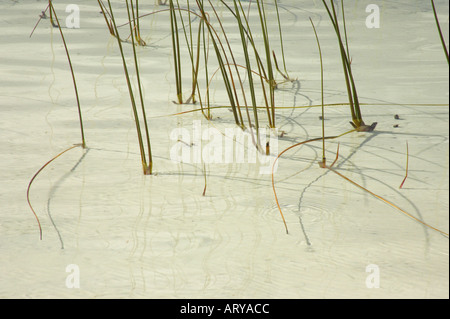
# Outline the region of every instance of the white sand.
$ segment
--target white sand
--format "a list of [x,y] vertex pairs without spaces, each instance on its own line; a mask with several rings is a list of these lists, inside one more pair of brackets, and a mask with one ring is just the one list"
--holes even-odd
[[[260,175],[256,164],[212,164],[207,166],[208,193],[203,197],[204,180],[201,165],[177,164],[170,161],[171,131],[178,126],[192,131],[193,120],[201,120],[205,128],[209,125],[199,112],[178,116],[160,116],[193,109],[192,105],[174,106],[175,92],[168,13],[142,18],[143,38],[150,46],[138,49],[153,148],[155,176],[142,176],[136,133],[117,43],[109,34],[95,1],[77,1],[81,10],[81,29],[64,29],[74,66],[83,112],[88,151],[79,148],[68,152],[45,169],[32,184],[30,199],[42,223],[43,241],[39,240],[38,225],[26,201],[27,185],[37,170],[55,155],[81,140],[75,97],[65,52],[57,29],[51,28],[48,20],[42,20],[33,36],[29,36],[46,1],[4,0],[0,4],[0,248],[0,298],[449,298],[449,238],[420,224],[338,176],[319,167],[321,143],[313,143],[286,152],[275,175],[278,197],[290,231],[287,236],[272,191],[270,175]],[[417,218],[448,233],[449,224],[448,65],[443,54],[429,1],[370,1],[346,2],[348,30],[354,71],[361,102],[374,104],[361,108],[366,123],[379,122],[375,133],[354,133],[327,143],[327,155],[331,163],[340,141],[338,171]],[[277,93],[278,106],[290,107],[320,103],[320,67],[317,47],[309,18],[315,21],[324,53],[326,103],[347,102],[336,38],[321,1],[280,0],[287,64],[290,75],[300,80],[295,84],[284,84]],[[321,136],[320,108],[277,110],[277,127],[287,133],[279,142],[280,151],[297,142]],[[332,136],[349,130],[350,113],[347,106],[326,108],[326,134]],[[365,27],[366,6],[373,2],[381,3],[381,29],[370,29]],[[222,130],[233,126],[232,114],[226,110],[215,110],[212,125]],[[447,44],[449,1],[436,0]],[[379,268],[380,288],[368,288],[366,267],[373,264]],[[78,265],[80,288],[67,288],[67,265]],[[223,86],[216,80],[212,94],[215,104],[225,103]],[[410,149],[410,172],[403,189],[398,189],[405,173],[407,141]],[[68,0],[54,1],[61,21],[65,19]],[[273,6],[267,6],[272,35],[277,32]],[[152,12],[157,6],[142,4],[141,13]],[[237,33],[228,33],[233,44],[240,45]],[[189,90],[189,68],[185,69],[186,96]],[[232,23],[224,8],[220,7],[226,25]],[[273,47],[279,52],[276,39]]]

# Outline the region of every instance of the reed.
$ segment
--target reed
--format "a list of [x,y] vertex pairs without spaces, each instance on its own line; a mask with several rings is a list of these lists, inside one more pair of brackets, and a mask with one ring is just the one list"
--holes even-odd
[[[140,122],[140,118],[138,112],[129,72],[121,40],[120,41],[119,33],[110,1],[108,0],[109,10],[110,11],[112,24],[115,32],[121,56],[126,80],[130,97],[138,139],[139,146],[143,171],[144,175],[151,175],[153,170],[153,164],[149,132],[146,116],[143,96],[142,93],[142,88],[140,80],[140,76],[135,43],[133,35],[131,38],[132,42],[133,55],[135,67],[140,100],[141,104],[141,109],[143,117],[145,134],[146,134],[146,141],[148,152],[148,162],[147,159],[147,155],[145,149]],[[129,19],[130,33],[132,30],[130,8],[128,0],[126,0],[128,19]]]
[[73,83],[77,104],[78,113],[80,126],[82,146],[84,148],[86,148],[86,144],[85,137],[83,121],[80,100],[78,92],[77,84],[73,67],[69,52],[66,41],[55,10],[53,4],[51,0],[49,0],[49,9],[52,14],[55,18],[57,27],[58,27],[61,37],[65,50],[69,65]]
[[[199,69],[200,65],[201,45],[201,31],[203,22],[201,19],[198,28],[196,52],[194,57],[194,44],[193,37],[192,18],[192,14],[189,0],[187,0],[188,27],[189,31],[186,30],[186,25],[183,17],[181,8],[178,0],[177,1],[177,6],[176,10],[178,11],[180,20],[185,38],[188,52],[191,63],[192,75],[192,88],[191,93],[185,104],[191,103],[196,104],[196,92],[199,92],[198,77]],[[201,99],[200,93],[198,98]]]
[[[132,36],[132,45],[134,62],[138,88],[139,92],[139,96],[141,105],[141,110],[144,124],[144,128],[146,137],[146,141],[148,153],[148,165],[146,169],[144,168],[144,174],[151,175],[152,173],[153,164],[151,147],[149,131],[149,127],[148,125],[142,88],[139,66],[136,49],[136,44]],[[140,33],[136,33],[136,40],[141,41],[138,45],[144,45],[140,37]],[[128,19],[131,20],[130,12],[130,8],[127,0],[127,9]],[[132,5],[133,1],[130,0],[131,4],[131,9],[133,9]],[[130,25],[130,32],[132,32],[131,22]],[[135,2],[138,3],[138,1]],[[136,20],[139,21],[139,19]]]
[[[54,12],[54,10],[50,9],[49,14],[50,22],[53,27],[58,27],[59,25],[59,23],[57,22],[55,23],[53,18]],[[53,7],[52,2],[52,0],[49,0],[49,4],[48,7]]]
[[278,66],[277,59],[274,51],[273,50],[274,62],[278,72],[288,81],[293,81],[293,80],[289,75],[288,71],[287,70],[285,54],[283,39],[283,34],[282,27],[279,10],[278,1],[279,0],[274,0],[274,2],[276,10],[278,27],[279,30],[280,46],[282,54],[282,58],[284,70],[284,72],[282,72]]
[[[253,143],[259,150],[260,148],[258,131],[259,133],[259,127],[258,118],[256,113],[253,121],[252,121],[248,106],[247,96],[242,77],[241,77],[239,69],[241,67],[246,67],[237,63],[236,58],[234,53],[235,47],[232,47],[229,40],[228,41],[227,33],[220,18],[210,0],[208,0],[217,19],[221,30],[228,48],[228,50],[232,64],[236,73],[237,81],[241,91],[248,122],[247,126],[244,123],[244,122],[240,108],[240,104],[236,87],[234,90],[234,94],[236,98],[237,106],[238,106],[237,110],[239,114],[241,123],[240,126],[244,129],[248,127],[250,131]],[[248,53],[245,43],[243,49],[245,58],[246,58],[248,62]],[[255,101],[254,92],[251,85],[250,93],[252,96],[252,101]],[[238,22],[238,26],[242,39],[242,23]],[[256,139],[253,129],[254,126],[256,129],[256,135],[258,136]],[[227,7],[234,15],[236,18],[236,14],[226,5]],[[231,76],[232,76],[231,69],[229,70]],[[255,105],[255,102],[252,102],[252,105]],[[248,72],[250,70],[247,66]],[[239,4],[242,8],[240,1]]]
[[[231,70],[227,55],[224,47],[221,41],[219,36],[214,28],[209,21],[205,8],[203,1],[196,0],[197,5],[201,15],[201,17],[205,23],[208,31],[209,38],[213,46],[214,50],[222,77],[225,88],[231,107],[236,125],[243,127],[242,115],[239,107],[239,103],[237,95],[235,83]],[[209,92],[210,83],[208,81],[207,89]],[[210,5],[212,6],[211,2],[209,1]]]
[[[433,226],[423,221],[407,212],[395,204],[379,195],[378,195],[350,179],[331,167],[327,167],[328,169],[345,180],[367,193],[371,195],[375,198],[381,201],[395,209],[409,218],[423,225],[424,226],[445,236],[448,238],[449,234],[445,232],[440,229]],[[336,157],[335,163],[336,162],[338,157]]]
[[[272,118],[272,113],[271,108],[266,90],[266,83],[270,85],[265,68],[257,48],[249,23],[248,19],[244,12],[241,2],[239,1],[240,6],[243,14],[242,17],[245,22],[245,26],[244,30],[246,34],[248,42],[250,43],[253,49],[253,53],[255,57],[256,63],[258,70],[258,75],[260,79],[261,85],[261,92],[264,98],[265,106],[267,117],[269,127],[274,128],[275,126],[274,120]],[[258,109],[255,106],[254,109]],[[272,105],[272,110],[274,107]],[[249,8],[250,10],[250,3]]]
[[[247,73],[247,77],[249,82],[254,118],[256,133],[256,142],[252,133],[253,142],[257,145],[257,148],[260,148],[259,122],[258,117],[256,97],[255,88],[253,78],[251,62],[249,56],[247,43],[243,24],[241,19],[240,10],[243,8],[239,0],[240,9],[236,0],[234,0],[234,4],[237,22],[238,22],[240,36],[245,60],[245,66]],[[250,118],[250,114],[248,112],[248,107],[247,110],[247,115],[249,120],[249,124],[250,130],[252,127]],[[245,14],[242,9],[243,14]]]
[[36,220],[38,225],[40,241],[41,240],[43,239],[43,233],[42,226],[40,222],[39,218],[31,203],[30,197],[31,187],[33,183],[40,173],[48,166],[53,162],[64,154],[75,148],[80,147],[85,147],[81,144],[76,144],[72,146],[61,152],[48,161],[34,174],[29,183],[27,189],[26,195],[28,204]]
[[[225,1],[220,1],[229,11],[233,15],[236,20],[241,41],[241,47],[245,61],[243,65],[237,63],[234,52],[239,47],[230,45],[227,37],[227,33],[219,16],[212,3],[208,1],[217,19],[223,37],[229,51],[223,50],[220,39],[215,32],[216,37],[213,41],[217,40],[222,47],[221,51],[215,50],[216,54],[223,54],[226,65],[220,65],[220,61],[221,57],[218,57],[220,68],[222,74],[227,71],[233,85],[229,95],[233,94],[236,99],[229,101],[236,103],[232,107],[233,114],[235,115],[236,123],[243,128],[248,127],[250,131],[255,146],[262,152],[264,151],[259,142],[259,131],[260,127],[256,97],[257,93],[254,83],[254,74],[258,75],[261,80],[261,91],[266,102],[269,127],[274,127],[272,117],[272,113],[269,109],[269,104],[265,90],[265,82],[268,83],[264,68],[255,45],[251,31],[245,11],[240,0],[235,0],[231,8]],[[250,111],[246,91],[240,73],[239,68],[245,68],[249,87],[249,93],[251,97],[251,107],[253,111],[253,120]],[[244,125],[239,98],[237,92],[240,88],[242,92],[242,98],[247,116],[248,124]],[[254,52],[259,73],[252,69],[251,56],[248,43],[250,44]],[[231,66],[234,66],[237,81],[235,82],[230,66],[230,59],[232,63]],[[256,138],[252,128],[255,128],[256,134]],[[238,89],[235,84],[239,85]]]
[[409,169],[409,145],[407,141],[406,143],[406,163],[405,176],[400,185],[399,188],[402,189],[408,177]]
[[[45,9],[46,10],[43,10],[39,16],[39,18],[31,32],[29,37],[31,38],[34,32],[39,24],[41,20],[46,18],[46,13],[50,6],[50,1],[49,3]],[[54,24],[53,26],[55,27]]]
[[[238,24],[247,37],[246,42],[250,43],[253,50],[254,57],[257,70],[252,72],[259,75],[261,82],[261,92],[264,99],[267,111],[267,117],[269,128],[276,128],[275,113],[276,106],[275,99],[275,90],[277,89],[278,85],[274,75],[274,70],[277,70],[283,77],[286,81],[293,81],[287,74],[287,71],[284,50],[283,38],[282,34],[281,21],[278,10],[278,5],[275,0],[275,6],[277,9],[277,18],[281,49],[282,49],[284,72],[280,70],[275,52],[271,47],[270,36],[268,31],[267,18],[264,2],[260,0],[256,1],[257,5],[257,16],[260,23],[260,28],[262,36],[262,41],[263,53],[262,55],[260,53],[254,39],[253,34],[248,21],[248,17],[250,13],[250,7],[252,2],[249,3],[248,8],[248,13],[246,14],[244,9],[240,0],[238,1],[241,11],[241,15],[240,20],[243,21]],[[235,7],[234,11],[222,0],[221,1],[235,17],[238,20]],[[266,57],[264,62],[261,56]],[[269,90],[269,93],[266,92],[266,86]]]
[[364,123],[360,108],[360,104],[353,75],[348,46],[348,42],[345,23],[345,14],[344,1],[342,1],[342,6],[344,26],[344,32],[346,45],[345,46],[342,37],[339,22],[336,11],[334,0],[330,0],[330,7],[325,0],[322,0],[337,36],[344,74],[352,119],[350,123],[357,131],[373,131],[377,124],[376,122],[369,126]]
[[[221,19],[212,2],[208,0],[209,7],[215,16],[219,27],[213,26],[211,22],[203,0],[196,0],[198,11],[194,12],[189,0],[187,3],[187,9],[181,9],[179,1],[168,0],[169,9],[157,12],[169,11],[170,15],[174,71],[177,94],[177,104],[196,103],[195,93],[197,90],[202,111],[207,119],[211,119],[210,88],[212,79],[219,70],[236,124],[244,129],[246,126],[241,108],[241,97],[247,112],[248,126],[252,131],[253,123],[257,133],[260,127],[257,110],[256,91],[252,74],[257,74],[260,78],[262,86],[262,92],[266,104],[269,127],[275,128],[274,116],[275,112],[275,95],[274,91],[276,87],[273,71],[270,45],[268,35],[264,4],[260,2],[258,11],[263,32],[267,65],[263,64],[255,44],[240,0],[233,2],[234,10],[221,0],[234,16],[238,24],[245,61],[244,66],[237,63],[234,52],[236,48],[231,45]],[[183,94],[182,71],[182,47],[179,33],[181,29],[184,34],[189,57],[191,62],[192,82],[192,89],[189,97],[184,103]],[[205,101],[207,107],[205,113],[199,82],[200,59],[202,52],[204,57],[204,68],[207,81]],[[244,85],[239,70],[242,67],[246,69],[250,87],[251,105],[253,112],[253,120],[250,115]],[[210,67],[209,48],[210,43],[217,59],[218,67],[217,71],[210,78],[209,65]],[[200,17],[198,30],[196,51],[194,53],[194,46],[192,22],[192,14]],[[248,42],[250,42],[255,55],[258,72],[252,70]],[[180,11],[188,11],[188,25],[184,19]],[[266,83],[270,89],[270,93],[266,94]],[[283,64],[285,64],[283,49]],[[242,95],[237,93],[240,89]],[[200,51],[203,45],[203,52]]]
[[112,24],[111,19],[108,19],[107,14],[107,12],[110,18],[109,11],[108,13],[107,9],[102,0],[97,0],[98,3],[101,10],[101,12],[104,18],[109,31],[112,36],[116,36],[114,28]]
[[140,26],[139,5],[139,0],[136,0],[136,4],[134,7],[133,0],[130,0],[131,9],[133,26],[131,36],[133,36],[133,31],[135,40],[136,43],[141,46],[145,46],[146,42],[142,39],[140,30]]
[[183,91],[182,82],[181,58],[180,49],[180,44],[178,30],[178,26],[177,19],[173,2],[173,0],[169,0],[170,14],[171,31],[172,39],[172,45],[174,64],[174,71],[176,84],[177,96],[177,100],[178,104],[183,104],[183,96],[182,89]]
[[[416,222],[417,222],[426,227],[441,234],[448,238],[449,234],[442,230],[429,224],[418,218],[409,213],[392,202],[362,186],[356,182],[342,174],[333,167],[338,160],[339,154],[339,147],[335,159],[330,166],[324,164],[324,168],[325,168],[352,184],[364,192],[368,193],[373,197],[383,202],[392,208]],[[285,228],[287,234],[289,234],[288,226],[280,205],[275,186],[274,171],[277,162],[281,157],[284,154],[288,151],[296,147],[309,143],[319,141],[323,138],[315,138],[295,144],[287,148],[280,153],[277,157],[273,164],[272,169],[272,186],[275,199],[280,215],[282,218]],[[325,139],[336,139],[354,131],[352,130],[337,136],[325,137]]]
[[274,173],[277,163],[282,156],[284,154],[290,150],[302,145],[318,141],[322,141],[324,139],[329,140],[338,138],[350,133],[354,131],[355,130],[351,130],[349,131],[344,133],[337,136],[323,137],[322,137],[311,139],[297,143],[288,147],[278,154],[272,165],[271,177],[272,187],[276,203],[285,228],[286,234],[289,234],[289,231],[286,220],[282,211],[281,207],[276,190],[275,183],[275,175]]
[[444,52],[446,58],[448,63],[449,63],[449,53],[444,38],[440,24],[438,17],[434,0],[431,0],[431,3],[437,27],[441,42]]
[[[211,120],[211,106],[210,101],[209,82],[208,60],[209,54],[208,48],[209,40],[209,34],[207,38],[207,34],[205,28],[205,22],[202,18],[201,21],[201,34],[203,46],[204,65],[205,73],[206,85],[207,89],[206,90],[206,97],[205,97],[207,108],[207,112],[205,115],[203,107],[202,103],[202,111],[207,120]],[[203,4],[203,0],[202,0],[202,4]]]
[[257,0],[257,4],[260,22],[261,24],[261,30],[263,39],[266,58],[267,73],[268,77],[270,97],[271,119],[271,127],[275,129],[275,89],[277,85],[274,76],[271,53],[271,49],[268,30],[267,26],[267,22],[264,4],[265,1]]
[[[82,113],[75,75],[67,44],[55,9],[51,0],[49,0],[49,4],[45,11],[43,11],[43,16],[48,9],[50,13],[51,22],[54,27],[57,27],[60,33],[63,44],[68,61],[69,65],[75,93],[79,118],[80,127],[81,135],[81,143],[72,146],[61,152],[43,165],[34,175],[31,179],[28,185],[26,195],[28,204],[38,224],[39,230],[39,234],[40,240],[42,240],[43,234],[42,227],[39,219],[36,212],[33,207],[31,203],[30,196],[31,187],[34,181],[41,172],[49,165],[58,158],[67,152],[75,148],[80,147],[86,150],[86,145]],[[37,23],[35,27],[36,29]]]
[[[245,66],[249,83],[252,103],[253,109],[256,110],[256,105],[257,107],[255,88],[254,84],[252,71],[252,67],[248,50],[247,41],[244,30],[244,26],[241,19],[240,10],[243,8],[239,0],[240,8],[239,8],[236,0],[234,0],[234,4],[237,22],[238,22],[239,30],[245,61]],[[258,116],[255,110],[254,114],[257,127],[258,127]]]
[[[248,20],[249,14],[245,12],[241,0],[233,0],[232,8],[223,1],[236,20],[240,39],[239,47],[243,52],[244,65],[237,64],[234,51],[238,49],[232,46],[227,37],[225,28],[211,1],[208,2],[216,17],[219,25],[217,29],[212,24],[206,11],[203,0],[195,0],[200,13],[193,12],[187,0],[188,25],[184,21],[179,1],[168,0],[170,17],[177,97],[178,103],[183,104],[182,87],[182,45],[179,38],[180,22],[184,35],[191,63],[192,81],[192,91],[187,101],[196,102],[195,93],[197,90],[202,112],[204,111],[200,93],[199,75],[202,43],[203,47],[208,112],[206,117],[211,120],[211,109],[227,107],[232,109],[236,124],[245,129],[238,90],[242,90],[242,98],[247,112],[248,126],[251,130],[254,124],[258,139],[262,116],[257,113],[261,110],[267,110],[267,120],[270,127],[275,128],[275,110],[280,107],[275,106],[275,90],[277,85],[274,74],[275,69],[286,79],[290,79],[287,71],[280,18],[277,1],[275,3],[282,50],[284,71],[281,71],[274,50],[272,50],[264,1],[256,0],[257,10],[263,44],[263,55],[258,50]],[[325,142],[355,131],[372,131],[377,123],[367,126],[363,120],[359,100],[353,75],[345,17],[344,4],[342,0],[343,26],[343,36],[337,16],[334,0],[329,5],[323,1],[337,36],[349,101],[346,105],[350,106],[353,129],[338,136],[326,136],[325,125],[324,72],[322,51],[317,30],[312,20],[310,20],[315,36],[319,52],[321,73],[321,105],[307,107],[321,107],[322,115],[322,136],[292,145],[278,155],[272,167],[272,185],[279,210],[287,232],[288,228],[276,193],[273,168],[284,153],[298,146],[314,142],[322,142],[322,161],[319,166],[328,169],[342,178],[413,219],[447,236],[448,234],[423,222],[382,197],[372,192],[340,173],[334,166],[339,157],[339,146],[335,161],[330,165],[326,164]],[[153,166],[150,137],[139,67],[138,54],[138,45],[145,45],[141,37],[140,28],[139,1],[126,0],[126,5],[129,29],[131,36],[131,47],[137,83],[138,94],[135,94],[129,68],[126,60],[123,42],[120,37],[110,0],[108,0],[109,11],[101,0],[97,0],[110,32],[117,39],[130,98],[138,139],[143,171],[147,175],[152,174]],[[52,162],[70,150],[80,146],[86,148],[80,102],[74,73],[68,48],[53,5],[49,0],[50,13],[52,24],[58,27],[65,47],[77,100],[82,139],[82,143],[73,146],[60,153],[44,165],[32,178],[27,189],[27,201],[37,220],[42,240],[42,228],[38,217],[31,204],[29,196],[31,185],[40,172]],[[231,105],[210,107],[209,89],[210,85],[209,60],[209,45],[210,41],[219,65],[216,73],[220,72]],[[248,87],[248,91],[251,99],[250,106],[247,102],[247,95],[238,68],[245,68]],[[192,15],[195,14],[200,18],[195,47]],[[436,9],[432,0],[433,9],[444,50],[448,54],[437,17]],[[408,176],[409,158],[409,149],[407,143],[406,175],[400,187],[402,188]],[[207,190],[207,176],[206,167],[203,162],[204,187],[203,197]],[[257,99],[259,92],[264,95],[266,106],[258,106]],[[257,91],[256,76],[261,82],[261,92]],[[139,111],[135,95],[139,95],[141,109]],[[186,114],[197,110],[189,110],[175,115]],[[270,150],[266,149],[265,153],[270,155]],[[259,140],[254,143],[259,147]],[[252,116],[248,110],[254,111]]]
[[313,22],[311,18],[310,19],[310,20],[315,36],[318,47],[319,55],[320,59],[321,73],[321,106],[322,114],[321,118],[322,122],[322,148],[323,152],[322,157],[322,162],[318,163],[323,169],[326,165],[325,144],[325,126],[324,97],[324,78],[323,59],[321,47],[317,31]]

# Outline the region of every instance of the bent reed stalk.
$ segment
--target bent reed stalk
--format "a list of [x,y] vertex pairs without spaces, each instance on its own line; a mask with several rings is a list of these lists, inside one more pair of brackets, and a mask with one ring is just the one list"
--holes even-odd
[[[378,195],[366,188],[355,182],[351,179],[342,174],[333,168],[338,159],[339,153],[339,147],[335,159],[331,166],[325,165],[322,167],[326,168],[345,180],[349,182],[363,191],[368,193],[377,199],[381,201],[395,209],[404,215],[430,229],[435,231],[448,238],[449,234],[423,221],[407,212],[395,204],[379,195]],[[273,164],[272,169],[272,186],[277,206],[285,227],[286,234],[289,234],[287,223],[281,209],[281,205],[280,205],[275,187],[274,172],[274,168],[277,162],[281,156],[289,150],[304,144],[322,140],[322,138],[315,138],[295,144],[287,148],[278,155]],[[336,139],[354,131],[355,129],[344,133],[338,136],[326,137],[326,139]]]
[[49,0],[49,9],[51,13],[53,12],[61,37],[65,50],[69,65],[73,83],[77,104],[78,113],[81,133],[81,138],[82,142],[81,144],[83,148],[86,148],[85,135],[84,130],[83,119],[81,109],[80,101],[78,92],[77,85],[73,68],[69,52],[66,41],[55,10],[53,4],[51,0]]
[[279,202],[278,197],[275,186],[275,180],[274,173],[276,164],[283,154],[292,149],[301,145],[318,141],[322,141],[324,139],[336,139],[350,133],[355,131],[354,129],[337,136],[325,137],[321,137],[308,140],[297,143],[287,148],[277,155],[272,165],[271,176],[272,187],[276,203],[281,217],[285,227],[286,233],[287,234],[289,234],[289,229],[288,231],[287,223],[281,209],[281,206]]
[[58,158],[64,154],[75,148],[80,147],[84,148],[82,144],[76,144],[71,147],[61,152],[43,165],[33,176],[28,185],[27,190],[26,196],[27,198],[27,202],[38,224],[40,241],[41,240],[43,239],[43,232],[41,224],[38,216],[31,203],[30,196],[31,187],[34,181],[41,172],[50,164]]
[[[86,143],[85,138],[83,121],[80,102],[76,81],[73,67],[68,48],[56,11],[51,0],[49,0],[49,4],[44,13],[48,10],[51,18],[51,22],[53,27],[58,27],[61,37],[68,61],[72,78],[77,104],[81,134],[81,138],[82,142],[71,147],[61,152],[43,165],[33,176],[28,184],[26,196],[28,204],[38,224],[40,241],[43,237],[43,233],[41,224],[36,212],[33,207],[31,203],[30,196],[31,187],[34,181],[37,177],[48,165],[61,156],[67,152],[75,148],[80,147],[86,150]],[[56,22],[56,24],[53,20],[53,16]]]

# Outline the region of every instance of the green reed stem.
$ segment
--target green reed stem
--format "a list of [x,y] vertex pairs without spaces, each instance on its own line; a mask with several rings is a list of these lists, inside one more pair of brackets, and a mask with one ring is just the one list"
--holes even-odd
[[[141,158],[144,174],[149,174],[149,167],[147,163],[142,135],[138,113],[134,95],[131,82],[125,57],[117,26],[115,20],[113,11],[111,5],[110,0],[108,0],[109,10],[110,8],[111,19],[115,32],[117,35],[118,44],[122,60],[124,71],[129,93],[136,127]],[[131,20],[130,23],[131,26]]]
[[[218,35],[209,22],[203,5],[203,1],[196,0],[199,9],[203,19],[206,24],[214,49],[217,58],[224,83],[232,109],[233,114],[237,125],[242,126],[243,124],[241,120],[240,111],[235,99],[236,91],[231,71],[225,51]],[[227,63],[224,63],[219,47],[218,42],[224,53],[224,57],[227,61]],[[228,76],[227,71],[226,65],[228,65],[230,76]],[[209,90],[209,83],[208,88]]]
[[136,13],[135,15],[135,11],[133,3],[133,0],[130,0],[132,15],[132,19],[129,19],[130,23],[133,22],[133,27],[131,31],[130,36],[133,37],[133,33],[135,39],[139,45],[144,46],[146,45],[145,41],[141,38],[140,28],[139,19],[140,21],[139,12],[139,4],[138,0],[136,0]]
[[[235,68],[236,73],[237,77],[241,90],[245,106],[248,107],[245,91],[241,77],[237,65],[232,48],[220,17],[211,1],[209,0],[208,1],[217,19],[224,38],[226,44],[228,48],[231,59],[233,63],[232,64]],[[239,99],[235,85],[233,74],[231,70],[229,61],[227,55],[224,50],[223,50],[230,76],[230,78],[233,84],[234,93],[236,101],[237,106],[237,110],[241,124],[241,127],[244,127],[244,123],[240,107]],[[250,122],[250,117],[249,120]]]
[[280,41],[282,56],[284,71],[284,72],[283,76],[287,79],[289,79],[290,78],[287,70],[286,63],[284,47],[283,38],[283,34],[281,25],[280,12],[279,14],[278,0],[274,0],[277,16],[277,20],[279,29],[279,33]]
[[177,95],[178,103],[183,105],[182,88],[181,62],[180,49],[180,44],[178,32],[178,27],[174,4],[173,5],[173,0],[169,0],[170,14],[171,25],[172,41],[173,52],[174,62],[174,67],[176,83]]
[[264,6],[264,2],[260,0],[257,0],[257,5],[259,14],[264,45],[266,56],[266,60],[268,76],[270,97],[271,114],[272,122],[272,128],[275,128],[275,90],[276,84],[273,71],[270,44],[267,26],[267,21]]
[[322,112],[322,140],[323,146],[322,144],[323,152],[322,162],[324,166],[326,164],[325,145],[325,127],[324,120],[325,116],[324,111],[324,77],[323,60],[321,47],[318,35],[314,24],[311,18],[310,17],[310,21],[312,25],[314,31],[319,52],[321,69],[321,92]]
[[[205,26],[205,22],[202,18],[201,20],[202,34],[203,45],[204,65],[205,70],[206,86],[207,87],[206,91],[206,95],[207,111],[206,117],[209,121],[211,118],[211,111],[210,98],[209,85],[208,58],[209,54],[208,46],[209,42],[206,38]],[[209,33],[208,35],[208,39],[209,41]],[[203,0],[202,1],[202,6],[203,4]]]
[[[144,101],[140,76],[139,66],[137,58],[136,48],[136,44],[134,40],[133,36],[131,37],[132,41],[133,57],[134,57],[135,67],[137,80],[142,113],[144,125],[146,135],[146,139],[148,154],[148,167],[144,174],[151,175],[152,173],[153,164],[152,157],[151,146],[149,133],[149,129],[145,110]],[[131,20],[130,9],[129,5],[128,0],[126,1],[127,7],[128,18],[130,22],[129,27],[130,25],[130,32],[132,32]],[[140,41],[140,34],[139,36],[136,41]]]
[[334,2],[335,1],[331,0],[331,4],[333,12],[332,14],[325,0],[322,0],[325,7],[327,11],[334,28],[337,36],[340,49],[341,56],[345,79],[348,95],[350,108],[352,116],[353,123],[355,126],[357,128],[365,124],[362,119],[360,108],[360,105],[352,72],[351,64],[349,60],[348,53],[345,48],[343,42],[340,31],[339,24],[335,8]]
[[435,19],[441,42],[446,58],[448,63],[449,63],[449,54],[444,38],[440,25],[439,20],[437,14],[435,5],[434,0],[431,0],[431,2]]
[[[242,18],[244,19],[247,29],[242,26],[246,34],[248,40],[252,47],[256,58],[258,70],[260,75],[261,86],[266,108],[269,127],[274,127],[274,122],[273,124],[268,98],[266,93],[264,81],[269,82],[265,71],[264,66],[257,50],[249,24],[247,17],[243,13]],[[244,10],[241,1],[239,1],[240,9],[244,13]],[[229,9],[234,15],[237,18],[235,13]]]
[[116,36],[115,33],[113,26],[112,26],[110,21],[108,21],[108,19],[106,15],[106,8],[101,0],[97,0],[98,3],[107,26],[111,35]]
[[[257,108],[256,96],[254,84],[250,59],[248,51],[248,47],[245,34],[243,25],[240,14],[240,10],[238,7],[236,0],[234,0],[234,5],[235,9],[236,17],[238,23],[241,40],[243,50],[246,64],[247,76],[249,81],[250,91],[252,102],[253,112],[255,121],[256,135],[257,138],[255,142],[254,138],[252,133],[253,142],[256,144],[257,148],[260,148],[260,136],[259,132],[260,128],[259,124]],[[249,128],[252,128],[250,117],[248,113],[248,108],[246,107],[249,123]],[[239,4],[241,5],[240,0],[239,0]],[[245,15],[245,12],[242,13]]]
[[[189,38],[186,28],[183,17],[181,7],[180,9],[179,1],[177,0],[177,8],[182,26],[187,46],[189,55],[191,61],[192,73],[192,89],[191,94],[186,103],[196,103],[195,96],[195,92],[198,88],[198,76],[200,53],[200,45],[197,46],[197,54],[194,62],[194,53],[193,34],[192,27],[191,12],[190,8],[189,1],[187,3],[188,7],[187,9],[188,13],[189,27]],[[197,44],[201,43],[200,42],[200,28],[198,32]]]
[[[139,0],[136,0],[136,37],[137,37],[136,39],[139,43],[141,45],[145,45],[145,43],[143,43],[143,41],[141,37],[140,26],[139,8]],[[132,0],[131,3],[132,5]]]
[[49,0],[50,12],[51,13],[53,12],[61,37],[64,46],[68,61],[73,82],[76,98],[77,103],[78,111],[80,126],[81,133],[82,145],[83,148],[86,148],[83,120],[82,115],[80,101],[78,92],[77,85],[73,68],[69,52],[66,41],[59,22],[56,12],[54,8],[51,0]]

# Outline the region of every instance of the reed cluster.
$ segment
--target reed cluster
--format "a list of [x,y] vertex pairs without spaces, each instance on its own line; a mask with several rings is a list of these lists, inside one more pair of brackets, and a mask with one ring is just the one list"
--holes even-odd
[[[256,0],[244,3],[240,0],[215,0],[185,0],[181,5],[180,0],[158,0],[158,5],[168,8],[141,15],[138,0],[125,0],[127,23],[118,27],[115,16],[116,11],[110,1],[97,0],[100,9],[110,35],[116,38],[136,129],[143,173],[150,176],[153,172],[153,161],[146,105],[141,79],[138,48],[148,46],[142,37],[142,19],[151,14],[167,14],[170,25],[170,34],[176,92],[175,103],[182,105],[200,103],[200,109],[207,120],[213,120],[213,110],[222,106],[212,106],[210,91],[213,83],[223,86],[227,101],[220,101],[232,111],[234,122],[240,128],[251,132],[254,146],[262,153],[269,154],[268,145],[260,145],[260,129],[265,126],[275,130],[277,126],[277,90],[280,83],[294,80],[289,76],[284,48],[282,24],[277,0]],[[353,131],[373,131],[378,123],[366,125],[364,121],[353,72],[346,25],[344,1],[341,1],[342,21],[338,19],[337,6],[334,0],[321,0],[336,35],[350,110],[352,130],[337,136],[327,137],[325,131],[324,73],[322,52],[318,33],[312,20],[310,19],[319,49],[321,77],[322,137],[301,142],[291,146],[278,155],[277,160],[284,153],[294,147],[321,140],[323,150],[321,166],[330,170],[410,217],[439,232],[448,235],[418,220],[388,201],[364,188],[336,171],[333,167],[338,158],[330,165],[326,165],[325,140],[338,138]],[[66,41],[52,1],[49,0],[50,21],[53,27],[58,28],[64,46],[70,69],[77,103],[82,142],[65,150],[44,165],[33,177],[28,187],[27,194],[28,202],[39,223],[41,239],[42,233],[40,224],[29,200],[29,193],[32,182],[46,166],[66,152],[78,146],[86,147],[82,113],[75,75]],[[266,8],[268,2],[275,7],[277,32],[273,32],[270,26]],[[444,51],[448,62],[448,51],[444,40],[433,0],[431,1],[436,23]],[[189,91],[186,99],[184,90],[186,82],[185,69],[190,75]],[[278,43],[282,58],[282,70],[279,65],[274,43]],[[277,203],[287,231],[287,226],[276,195],[274,178],[272,172],[272,183]],[[238,41],[230,41],[228,34],[238,34]],[[408,160],[405,178],[400,186],[401,189],[408,175]],[[206,174],[204,194],[206,190]],[[136,80],[132,81],[132,74]]]

